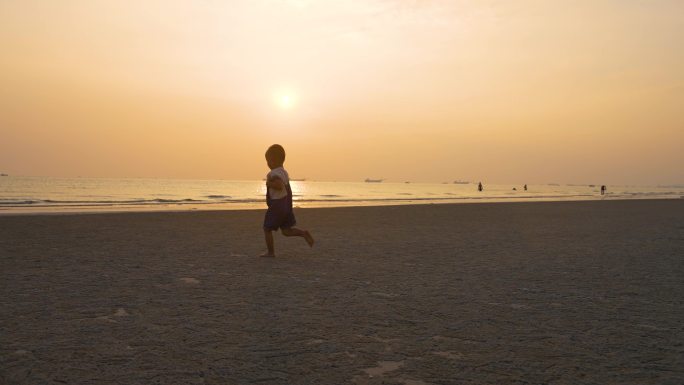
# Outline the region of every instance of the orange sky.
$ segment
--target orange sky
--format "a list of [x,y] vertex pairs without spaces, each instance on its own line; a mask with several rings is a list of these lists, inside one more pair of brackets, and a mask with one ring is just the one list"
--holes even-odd
[[594,183],[657,184],[684,183],[684,48],[684,2],[675,0],[497,1],[266,1],[63,1],[3,0],[0,9],[0,172],[22,175],[260,179],[267,170],[262,153],[270,143],[283,143],[288,153],[287,167],[293,176],[319,180],[358,180],[368,177],[418,181],[482,180],[491,183]]

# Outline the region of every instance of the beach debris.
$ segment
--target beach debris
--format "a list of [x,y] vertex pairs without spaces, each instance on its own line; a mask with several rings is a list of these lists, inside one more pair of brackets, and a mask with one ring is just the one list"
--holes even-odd
[[457,360],[461,359],[463,358],[463,354],[459,353],[460,352],[448,351],[436,351],[432,353],[434,354],[448,359]]
[[420,380],[405,379],[403,380],[402,380],[404,385],[430,385],[430,384],[424,381]]
[[404,363],[404,361],[380,361],[376,367],[368,368],[362,370],[371,377],[377,376],[381,376],[388,372],[394,371],[401,367]]
[[651,330],[660,331],[669,331],[672,329],[668,328],[665,328],[647,324],[639,324],[636,326],[643,328]]
[[378,297],[387,298],[393,298],[397,296],[396,294],[379,292],[372,292],[371,294]]
[[391,343],[399,341],[401,341],[401,339],[399,338],[383,338],[376,336],[369,336],[369,338],[375,341],[387,344],[387,343]]
[[189,284],[199,284],[200,281],[198,279],[190,277],[183,277],[179,279],[184,283]]
[[123,308],[118,308],[114,314],[115,317],[121,317],[131,315]]
[[[385,373],[393,371],[401,367],[404,363],[404,361],[379,361],[377,367],[362,369],[362,371],[366,373],[367,376],[359,375],[354,376],[352,380],[355,384],[360,385],[366,385],[370,384],[370,379],[383,376]],[[403,379],[404,383],[410,384],[410,382],[405,382],[408,381]],[[411,384],[421,384],[415,382]]]

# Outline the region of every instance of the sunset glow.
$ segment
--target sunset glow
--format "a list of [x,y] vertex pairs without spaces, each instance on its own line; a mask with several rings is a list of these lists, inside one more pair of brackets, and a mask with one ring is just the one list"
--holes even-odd
[[223,2],[74,0],[66,3],[11,0],[0,2],[0,169],[14,175],[94,176],[253,179],[263,176],[263,149],[275,142],[286,146],[291,167],[310,178],[320,180],[358,180],[375,175],[397,181],[488,180],[502,183],[593,182],[637,184],[684,184],[684,112],[684,54],[679,37],[684,35],[684,1],[465,1],[425,2],[380,0],[360,1],[233,1]]

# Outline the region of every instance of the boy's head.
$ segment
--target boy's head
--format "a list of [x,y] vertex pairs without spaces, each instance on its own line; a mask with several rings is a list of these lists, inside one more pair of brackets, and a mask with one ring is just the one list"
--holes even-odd
[[269,147],[265,154],[265,158],[270,169],[272,169],[283,166],[285,159],[285,151],[283,147],[278,144],[274,144]]

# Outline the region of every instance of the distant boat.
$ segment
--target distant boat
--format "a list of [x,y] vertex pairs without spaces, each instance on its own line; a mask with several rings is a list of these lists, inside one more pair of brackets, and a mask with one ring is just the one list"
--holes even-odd
[[374,179],[366,178],[365,181],[367,183],[379,183],[383,182],[384,179]]
[[589,187],[593,187],[591,188],[596,187],[596,186],[592,184],[590,185],[587,186]]
[[408,181],[403,182],[406,184],[410,184],[412,182]]
[[454,184],[470,184],[470,182],[469,181],[465,181],[457,180],[452,183]]
[[4,177],[9,176],[8,174],[4,173],[0,173],[0,176]]

